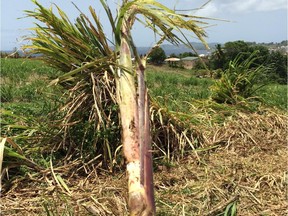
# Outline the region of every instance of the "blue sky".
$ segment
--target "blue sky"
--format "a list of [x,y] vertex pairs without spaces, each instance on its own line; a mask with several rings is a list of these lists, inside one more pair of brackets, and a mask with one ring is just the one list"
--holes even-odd
[[[267,0],[212,0],[202,9],[196,11],[194,10],[186,13],[201,16],[223,19],[230,22],[218,21],[208,21],[213,25],[206,29],[208,36],[207,41],[223,43],[230,41],[241,40],[253,42],[280,42],[287,39],[287,0],[275,0],[271,1]],[[23,41],[23,36],[28,35],[30,31],[26,29],[33,27],[34,20],[30,18],[23,18],[25,15],[24,10],[33,10],[36,6],[29,0],[1,0],[0,4],[1,10],[1,50],[10,50],[15,47],[19,47],[27,42]],[[73,1],[84,13],[88,12],[89,5],[93,6],[101,18],[101,20],[108,37],[110,33],[109,24],[101,5],[98,0],[37,0],[42,4],[48,7],[55,3],[70,16],[73,21],[79,13],[75,8],[71,2]],[[208,0],[160,0],[158,1],[171,8],[182,9],[193,9],[198,8]],[[150,33],[144,28],[137,24],[133,32],[136,44],[139,46],[152,46],[155,41],[153,33]],[[117,8],[117,4],[121,0],[107,0],[114,12]],[[190,41],[196,41],[192,37]]]

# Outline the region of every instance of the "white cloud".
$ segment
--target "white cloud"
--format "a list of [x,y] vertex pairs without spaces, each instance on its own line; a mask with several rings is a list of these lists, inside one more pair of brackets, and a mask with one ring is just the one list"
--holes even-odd
[[213,17],[214,15],[219,13],[220,12],[220,8],[214,3],[210,3],[208,4],[204,7],[200,9],[196,12],[196,16],[197,15],[205,17]]
[[287,7],[288,5],[286,0],[267,1],[263,1],[263,0],[262,1],[258,8],[259,11],[266,11],[282,9],[287,9]]
[[248,13],[260,11],[273,11],[281,9],[287,9],[288,5],[286,0],[270,0],[272,1],[266,0],[233,0],[235,1],[227,0],[213,0],[207,4],[204,9],[199,10],[196,14],[200,16],[213,16],[217,14],[217,15],[223,13]]
[[286,0],[275,0],[271,1],[263,0],[245,0],[247,1],[239,0],[235,0],[237,1],[223,3],[223,1],[218,3],[219,6],[229,11],[244,12],[263,11],[272,11],[280,9],[285,9],[287,8],[287,4]]

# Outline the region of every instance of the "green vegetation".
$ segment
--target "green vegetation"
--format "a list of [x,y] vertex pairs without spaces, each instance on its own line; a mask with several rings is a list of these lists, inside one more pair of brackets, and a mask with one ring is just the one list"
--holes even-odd
[[[157,98],[158,101],[169,109],[174,111],[187,112],[187,109],[194,103],[198,104],[200,100],[205,101],[212,97],[212,93],[211,89],[214,84],[222,81],[209,78],[200,78],[196,77],[197,71],[191,71],[183,69],[172,69],[166,66],[158,67],[149,66],[147,72],[147,80],[151,95]],[[272,106],[285,111],[287,107],[287,85],[275,84],[269,84],[267,83],[263,86],[259,84],[259,78],[253,77],[258,80],[253,81],[255,86],[249,89],[256,100],[254,102],[268,107]],[[246,73],[250,76],[256,74]],[[258,89],[255,93],[253,88]],[[259,73],[263,71],[259,69]],[[247,81],[244,77],[243,81]],[[223,104],[223,108],[227,105]],[[248,81],[247,84],[251,85]]]
[[[51,111],[52,107],[48,108],[50,106],[59,102],[58,99],[61,95],[61,88],[54,86],[49,86],[49,82],[61,74],[60,72],[50,67],[44,65],[41,61],[29,59],[16,59],[6,58],[1,60],[1,92],[0,97],[1,95],[2,108],[11,109],[18,114],[25,115],[25,114],[32,115],[43,115],[47,114]],[[43,112],[46,108],[46,110],[43,114]]]
[[163,63],[163,62],[166,58],[166,56],[165,51],[160,47],[156,47],[158,48],[153,49],[149,55],[149,59],[150,57],[149,62],[150,62],[154,64],[158,64],[158,65]]
[[242,53],[229,63],[229,68],[222,73],[220,80],[217,80],[211,89],[213,93],[212,99],[219,103],[235,104],[244,102],[244,100],[248,100],[253,97],[255,97],[256,91],[260,89],[263,85],[257,86],[259,83],[267,73],[268,69],[262,66],[256,66],[255,68],[251,68],[251,64],[252,65],[259,59],[254,55],[258,53],[256,52],[244,60],[240,60],[243,58]]
[[287,104],[288,90],[287,85],[272,84],[268,84],[259,90],[258,94],[262,100],[262,101],[266,106],[275,107],[284,111],[287,111]]
[[206,78],[203,79],[193,76],[191,72],[179,69],[178,72],[169,68],[165,67],[158,69],[154,67],[148,67],[147,74],[147,78],[148,86],[150,90],[152,96],[156,98],[159,102],[170,110],[182,112],[185,112],[189,106],[188,101],[195,100],[208,99],[210,95],[209,87],[213,84],[213,80]]
[[[64,90],[55,85],[49,86],[50,81],[62,73],[48,66],[45,66],[40,60],[26,59],[1,59],[1,108],[14,113],[14,115],[18,115],[31,120],[30,124],[41,121],[43,124],[52,120],[48,118],[48,115],[52,115],[52,111],[56,110],[59,106],[64,104],[63,98]],[[199,114],[202,112],[206,112],[210,109],[217,110],[219,115],[215,116],[216,122],[220,123],[224,121],[227,113],[232,114],[236,108],[229,105],[218,105],[212,101],[208,102],[212,95],[211,88],[216,81],[210,78],[199,78],[194,75],[198,72],[181,69],[174,69],[164,66],[160,67],[148,66],[146,78],[151,96],[156,99],[158,103],[166,109],[172,112],[181,112],[178,117],[186,119],[191,118],[193,122],[202,123],[199,119],[192,119],[200,116],[190,115],[198,110]],[[267,84],[260,89],[256,95],[260,98],[256,103],[269,107],[273,107],[285,111],[287,108],[287,86],[278,84]],[[17,119],[2,114],[2,127],[4,122],[14,124],[20,123]],[[118,128],[116,127],[111,130],[107,130],[102,136],[106,136],[113,133],[116,137]],[[74,130],[79,132],[80,127],[88,129],[90,125],[76,127]],[[226,114],[220,113],[221,109]],[[88,135],[86,130],[86,135],[88,140]]]
[[[53,128],[49,128],[51,121],[51,115],[57,115],[57,109],[62,103],[61,99],[63,91],[59,86],[49,86],[50,81],[60,75],[60,72],[50,67],[44,65],[42,61],[31,59],[16,59],[6,58],[1,60],[1,86],[0,90],[1,102],[1,137],[7,137],[6,141],[4,155],[4,168],[17,167],[12,172],[14,176],[21,175],[25,167],[19,165],[22,164],[34,169],[39,170],[37,163],[41,161],[45,155],[45,143],[42,143],[43,137],[53,135]],[[42,156],[39,152],[43,152]],[[40,147],[43,150],[39,151]]]
[[[61,145],[61,138],[55,135],[60,132],[50,120],[61,119],[62,114],[56,109],[65,103],[62,96],[66,90],[60,89],[56,85],[48,86],[51,80],[61,72],[46,66],[41,61],[26,59],[1,59],[1,67],[3,72],[1,87],[11,83],[11,80],[20,77],[14,84],[17,88],[17,94],[11,96],[12,100],[2,103],[1,120],[2,136],[9,136],[12,140],[6,140],[5,159],[3,165],[5,169],[10,164],[10,182],[24,176],[27,172],[37,176],[37,169],[50,169],[52,160],[54,166],[60,165],[67,152],[63,149],[51,155],[51,148],[50,141]],[[166,188],[158,189],[156,195],[159,214],[169,215],[168,212],[180,211],[174,202],[178,202],[174,195],[171,201],[171,193],[181,197],[194,196],[200,188],[207,189],[207,185],[203,184],[203,179],[194,186],[185,183],[181,181],[191,174],[183,165],[178,168],[177,161],[181,158],[178,154],[178,159],[172,154],[174,146],[170,144],[178,142],[170,133],[168,141],[164,138],[159,145],[161,137],[168,137],[165,130],[174,130],[179,127],[177,121],[186,122],[185,127],[192,124],[197,128],[202,128],[202,132],[206,133],[207,128],[217,127],[230,119],[238,118],[239,109],[247,113],[251,111],[233,105],[223,104],[218,104],[212,101],[210,87],[216,82],[211,78],[196,78],[197,71],[192,71],[181,69],[172,69],[166,66],[158,67],[148,65],[146,78],[148,82],[150,93],[162,109],[154,109],[152,118],[160,118],[159,123],[153,125],[153,140],[158,140],[154,149],[163,152],[162,157],[155,157],[155,169],[169,169],[177,171],[177,176],[171,178],[169,173],[156,172],[156,179],[170,188],[167,192]],[[260,107],[256,111],[265,113],[265,107],[272,107],[280,112],[285,112],[287,105],[287,85],[269,84],[260,89],[258,93],[263,99],[258,102]],[[174,136],[183,139],[180,144],[188,137],[199,137],[193,140],[193,145],[200,145],[199,151],[191,161],[204,160],[206,152],[220,147],[223,137],[217,138],[221,133],[213,135],[216,143],[211,146],[203,146],[201,135],[183,135],[179,134]],[[90,125],[84,122],[68,132],[77,134],[88,140],[74,140],[75,143],[82,143],[84,151],[90,151],[90,155],[100,155],[97,152],[93,153],[94,149],[86,145],[96,134],[88,134]],[[57,194],[58,198],[52,201],[44,196],[42,201],[47,212],[59,212],[55,208],[57,202],[66,203],[63,212],[68,212],[67,208],[73,206],[71,198]],[[114,141],[119,136],[117,127],[112,130],[99,132],[98,138],[107,137]],[[256,120],[260,116],[252,118],[264,128],[274,122],[278,125],[282,124],[277,117],[262,123],[263,120]],[[31,92],[37,92],[29,100],[20,98],[25,88],[32,88]],[[113,157],[115,170],[121,168],[122,159],[118,155]],[[223,214],[235,208],[235,202],[231,202],[221,208]],[[83,166],[90,170],[89,164],[80,163],[80,167],[76,162],[71,162],[71,169],[79,169]],[[184,209],[187,213],[198,210],[200,203],[196,205],[187,205]],[[193,156],[195,152],[186,147],[180,154]],[[40,79],[44,84],[31,87],[30,83],[39,82]],[[209,178],[213,179],[220,174],[214,170]],[[239,119],[239,128],[248,119]],[[197,167],[199,174],[206,169],[205,167]],[[223,155],[213,161],[219,161],[225,157],[223,149]],[[229,134],[236,134],[240,129],[236,129]],[[69,165],[66,166],[60,169],[69,170]],[[228,169],[224,175],[230,176]],[[4,186],[9,182],[4,178]],[[232,120],[231,124],[235,127],[236,123]],[[70,213],[77,210],[69,208]],[[200,196],[205,199],[205,192]],[[228,131],[223,129],[222,135]],[[163,129],[158,129],[162,123]],[[77,190],[70,187],[70,181],[69,190]],[[110,203],[106,208],[111,208]],[[171,147],[166,149],[164,145]],[[109,181],[113,182],[113,176]],[[210,184],[210,190],[214,190]],[[270,128],[271,133],[275,130]],[[210,167],[212,171],[213,162]],[[212,180],[207,179],[207,183]],[[15,169],[13,166],[20,167]],[[92,161],[98,161],[88,158]],[[70,180],[65,178],[66,182]]]
[[230,61],[234,61],[239,54],[241,54],[241,58],[237,59],[240,63],[248,58],[254,53],[256,53],[255,57],[257,57],[257,59],[254,63],[250,65],[251,68],[257,66],[261,65],[270,69],[268,75],[267,73],[267,78],[274,81],[279,83],[286,84],[287,82],[287,56],[279,51],[275,50],[270,51],[266,46],[249,43],[242,41],[236,41],[230,42],[225,43],[223,47],[220,44],[216,45],[216,51],[213,53],[211,58],[208,63],[209,67],[213,70],[222,69],[223,71],[229,68]]

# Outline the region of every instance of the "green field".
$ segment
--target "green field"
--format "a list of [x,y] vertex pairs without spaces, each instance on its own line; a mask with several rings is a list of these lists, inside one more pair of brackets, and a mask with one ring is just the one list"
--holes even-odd
[[[213,215],[222,215],[235,207],[243,215],[257,215],[280,215],[285,213],[285,174],[287,154],[285,138],[287,126],[287,85],[269,84],[263,87],[255,96],[256,100],[244,105],[218,104],[211,99],[211,87],[216,80],[203,75],[203,71],[195,71],[169,67],[165,65],[159,67],[148,65],[146,76],[147,83],[154,106],[159,106],[154,113],[159,119],[159,123],[153,127],[155,155],[161,155],[154,160],[157,215],[206,215],[208,211]],[[90,202],[90,197],[100,212],[106,212],[105,215],[125,215],[126,179],[121,166],[122,161],[118,149],[113,156],[115,170],[104,170],[102,162],[93,159],[86,161],[77,155],[67,160],[68,152],[73,150],[59,146],[60,152],[56,148],[50,149],[48,143],[63,143],[62,137],[63,131],[53,125],[62,121],[61,107],[65,104],[68,92],[58,85],[48,85],[62,73],[47,66],[39,60],[27,59],[1,59],[1,137],[10,137],[11,141],[6,143],[9,161],[4,159],[3,167],[11,169],[3,180],[4,196],[1,207],[6,215],[21,215],[21,209],[30,215],[71,215],[85,215],[85,208],[78,203]],[[91,125],[81,119],[74,131],[65,131],[65,133],[79,133],[79,140],[64,140],[79,146],[84,143],[92,143],[83,151],[92,150],[94,143],[87,131]],[[118,135],[116,125],[113,130],[99,131],[99,139]],[[177,140],[166,136],[161,130],[184,131],[176,134]],[[19,208],[10,202],[15,195],[20,201]],[[167,147],[157,146],[157,139],[166,141]],[[41,167],[42,171],[37,171],[36,166]],[[196,134],[188,134],[191,129]],[[166,120],[164,114],[170,117]],[[175,155],[171,153],[175,149]],[[117,210],[113,209],[117,205]]]
[[[62,93],[57,86],[49,87],[49,82],[62,73],[50,67],[45,66],[41,61],[26,59],[1,59],[1,101],[4,107],[8,106],[23,104],[36,103],[53,100],[60,97]],[[147,73],[147,80],[150,93],[153,97],[157,97],[161,103],[165,104],[175,111],[186,112],[188,104],[195,100],[207,100],[211,96],[210,87],[213,83],[213,79],[207,78],[196,78],[197,71],[194,71],[176,68],[148,66]],[[269,84],[260,89],[257,95],[261,97],[264,106],[276,107],[283,110],[287,109],[287,85]]]
[[[147,69],[146,78],[150,94],[159,104],[169,111],[177,113],[177,116],[194,124],[198,124],[202,125],[214,123],[223,123],[227,117],[233,116],[240,107],[216,103],[211,100],[211,87],[215,80],[207,77],[199,78],[199,72],[197,71],[175,68],[171,68],[167,66],[158,67],[149,65]],[[61,96],[66,92],[59,86],[50,86],[49,83],[62,73],[45,65],[40,60],[24,59],[8,59],[1,60],[1,100],[2,108],[12,111],[15,114],[23,116],[46,117],[51,112],[66,101]],[[256,104],[248,105],[253,109],[260,107],[275,108],[280,111],[286,111],[287,105],[287,85],[272,84],[268,84],[258,91],[255,96],[260,97]],[[202,117],[205,114],[209,119]],[[201,70],[200,74],[204,74]]]
[[[153,96],[158,97],[162,104],[163,103],[168,102],[167,105],[168,106],[175,111],[179,111],[183,112],[187,111],[187,102],[193,104],[193,100],[206,100],[210,98],[211,94],[210,88],[214,81],[213,79],[209,78],[197,78],[197,71],[191,71],[183,69],[178,69],[166,67],[157,67],[149,66],[147,72],[147,80],[150,91]],[[287,85],[273,84],[267,84],[254,95],[261,98],[261,103],[263,106],[272,107],[285,111],[287,107]]]
[[26,59],[1,59],[1,100],[2,108],[10,110],[18,114],[25,115],[32,115],[36,116],[41,115],[47,115],[50,111],[51,106],[56,103],[57,103],[57,99],[61,96],[62,92],[58,86],[48,87],[51,80],[56,78],[60,73],[54,69],[50,67],[45,66],[41,61]]

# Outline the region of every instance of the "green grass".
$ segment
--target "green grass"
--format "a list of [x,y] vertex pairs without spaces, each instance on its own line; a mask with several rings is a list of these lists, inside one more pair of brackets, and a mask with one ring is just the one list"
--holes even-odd
[[207,100],[210,96],[210,92],[209,87],[213,84],[213,80],[209,78],[198,78],[193,75],[191,71],[185,70],[176,71],[166,67],[160,68],[147,68],[147,84],[149,89],[152,96],[156,97],[159,102],[170,110],[182,112],[186,112],[189,107],[189,103],[191,103],[191,100]]
[[[171,68],[164,66],[160,67],[148,66],[146,80],[147,78],[148,87],[151,95],[157,98],[160,103],[170,110],[174,111],[183,112],[188,114],[191,107],[191,105],[195,104],[195,100],[197,100],[196,105],[199,101],[204,101],[211,98],[211,93],[210,88],[213,84],[214,80],[210,78],[200,78],[196,77],[197,71],[192,71],[183,69],[175,68]],[[256,94],[256,96],[260,97],[263,105],[265,106],[272,107],[283,110],[287,110],[287,85],[273,84],[269,84],[260,89]],[[225,109],[228,107],[221,106]],[[234,109],[233,107],[228,108]]]
[[[197,78],[194,71],[176,68],[170,68],[166,66],[156,67],[148,65],[146,77],[150,93],[162,106],[171,111],[179,118],[185,121],[188,120],[190,123],[199,125],[204,124],[224,123],[225,119],[237,111],[238,107],[222,104],[212,103],[209,99],[211,96],[210,87],[214,84],[214,80],[210,78]],[[33,118],[38,118],[42,122],[48,121],[47,116],[63,102],[61,98],[63,93],[59,86],[48,86],[51,80],[57,77],[61,72],[44,65],[42,61],[31,59],[1,59],[1,85],[0,89],[1,101],[1,107],[18,115]],[[271,84],[259,90],[259,95],[264,106],[273,107],[283,110],[287,110],[287,85]],[[6,122],[17,123],[8,118],[2,117]]]
[[[63,92],[59,86],[49,86],[50,81],[59,76],[60,72],[50,67],[44,65],[42,61],[31,59],[15,59],[3,58],[1,61],[1,85],[0,89],[1,103],[1,107],[0,111],[1,117],[0,121],[1,127],[1,138],[8,137],[11,141],[5,143],[3,167],[7,166],[16,167],[11,171],[13,176],[25,176],[23,170],[27,169],[23,164],[29,167],[34,166],[29,159],[31,159],[38,164],[44,164],[39,162],[44,160],[43,152],[46,146],[42,139],[44,136],[49,137],[53,137],[55,133],[51,127],[51,119],[57,120],[53,113],[60,106]],[[55,118],[51,118],[52,114]]]
[[[60,75],[60,72],[50,67],[44,65],[42,61],[33,59],[15,59],[3,58],[1,61],[1,85],[0,89],[1,103],[1,136],[13,137],[14,141],[23,148],[32,146],[32,141],[26,141],[33,137],[31,135],[37,131],[40,133],[48,133],[50,121],[48,116],[53,114],[53,111],[57,109],[61,103],[62,89],[58,86],[49,86],[50,81]],[[39,142],[35,138],[33,142]]]
[[8,109],[20,114],[24,114],[33,115],[37,114],[41,115],[49,113],[50,110],[47,108],[51,108],[51,104],[55,104],[55,101],[61,96],[61,91],[59,87],[51,86],[49,88],[49,82],[53,79],[59,76],[60,72],[50,67],[44,65],[41,61],[37,60],[25,59],[11,59],[7,58],[5,59],[1,59],[1,83],[0,92],[2,108]]
[[54,69],[43,64],[43,62],[39,60],[31,59],[20,59],[2,58],[1,61],[1,76],[7,78],[8,78],[14,81],[21,81],[19,82],[27,81],[29,77],[33,77],[36,73],[39,76],[45,76],[51,78],[56,78],[60,73],[60,72]]
[[260,89],[258,94],[263,98],[263,103],[267,105],[267,106],[276,107],[285,110],[287,110],[287,96],[288,90],[287,85],[274,84],[270,84],[270,85],[265,86],[261,89]]
[[[228,117],[233,115],[240,108],[232,105],[218,104],[209,100],[211,97],[210,87],[214,84],[214,80],[210,78],[197,78],[194,71],[176,68],[170,68],[166,66],[158,67],[148,65],[146,77],[150,93],[160,104],[164,108],[171,112],[181,120],[190,122],[194,125],[201,125],[206,124],[210,125],[217,124],[222,124]],[[63,102],[61,97],[63,93],[59,86],[49,86],[50,81],[58,76],[61,72],[44,65],[42,61],[31,59],[1,59],[1,107],[6,110],[11,111],[16,115],[27,117],[30,122],[51,122],[48,116]],[[283,110],[287,109],[287,85],[271,84],[263,87],[259,92],[263,106],[274,107]],[[13,119],[9,117],[2,116],[1,122],[16,124],[18,120]]]
[[[62,94],[58,87],[48,87],[50,81],[62,73],[45,65],[40,60],[24,59],[1,59],[1,87],[0,91],[2,107],[14,110],[21,110],[23,115],[23,107],[27,113],[34,115],[37,113],[47,113],[53,104],[58,103],[61,95]],[[205,100],[211,97],[210,87],[215,81],[210,78],[199,78],[195,77],[195,71],[176,68],[171,68],[164,66],[160,67],[148,66],[147,73],[147,81],[149,89],[151,95],[157,98],[160,103],[170,110],[183,112],[186,113],[191,106],[190,104],[197,100]],[[276,107],[283,110],[287,109],[287,85],[271,84],[259,89],[259,94],[263,99],[263,104],[267,106]]]

